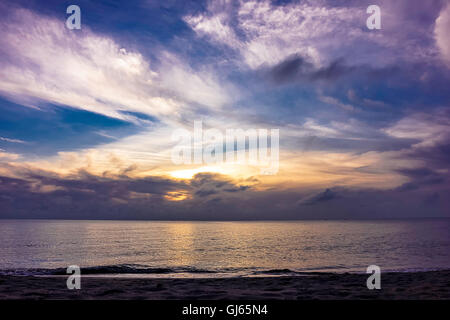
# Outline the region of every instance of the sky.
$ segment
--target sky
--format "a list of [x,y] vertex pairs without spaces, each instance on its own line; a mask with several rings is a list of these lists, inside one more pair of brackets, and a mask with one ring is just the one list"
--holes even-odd
[[[430,217],[450,217],[450,1],[431,0],[367,1],[306,0],[300,1],[150,1],[146,0],[108,1],[14,1],[0,0],[0,218],[214,220],[387,219]],[[204,129],[279,129],[279,170],[272,175],[263,175],[258,164],[175,164],[170,157],[176,144],[172,136],[176,129],[193,130],[195,121],[202,121]],[[67,6],[77,4],[81,10],[81,30],[66,28]],[[366,8],[374,3],[380,7],[381,29],[368,29]]]

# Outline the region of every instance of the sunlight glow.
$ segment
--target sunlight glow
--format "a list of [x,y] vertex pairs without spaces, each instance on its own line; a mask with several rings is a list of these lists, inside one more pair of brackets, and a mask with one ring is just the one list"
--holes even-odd
[[190,195],[187,191],[181,190],[177,191],[173,191],[167,192],[167,194],[163,197],[167,200],[172,201],[181,201],[192,198],[191,197]]
[[226,174],[225,170],[224,169],[217,166],[206,166],[202,167],[193,169],[180,170],[171,172],[170,175],[175,178],[182,179],[192,179],[193,176],[199,173],[204,173],[208,172],[215,173]]

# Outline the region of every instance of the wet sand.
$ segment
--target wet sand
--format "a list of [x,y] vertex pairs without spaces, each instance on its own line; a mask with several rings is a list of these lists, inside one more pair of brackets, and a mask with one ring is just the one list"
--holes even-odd
[[324,273],[299,276],[244,278],[196,279],[154,279],[116,278],[95,278],[85,277],[81,279],[81,290],[68,290],[66,286],[66,277],[4,276],[0,276],[0,299],[45,299],[49,300],[60,299],[68,300],[77,299],[103,299],[130,300],[139,299],[162,300],[172,299],[215,300],[219,299],[236,300],[252,300],[256,299],[271,300],[277,299],[288,300],[306,300],[317,299],[321,300],[350,299],[364,300],[381,299],[387,300],[398,299],[450,299],[450,270],[410,273],[383,273],[381,277],[381,290],[368,290],[366,286],[367,274],[340,274]]

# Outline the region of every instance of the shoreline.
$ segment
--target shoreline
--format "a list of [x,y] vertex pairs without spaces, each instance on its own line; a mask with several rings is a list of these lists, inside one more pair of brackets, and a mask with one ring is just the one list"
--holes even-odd
[[96,299],[101,300],[256,300],[405,300],[413,299],[428,300],[450,300],[450,269],[441,271],[407,272],[387,272],[381,274],[381,290],[368,290],[365,283],[370,274],[336,273],[320,273],[297,276],[275,276],[220,278],[143,278],[99,277],[81,277],[81,290],[68,290],[66,284],[67,277],[56,277],[0,275],[0,300],[86,300]]

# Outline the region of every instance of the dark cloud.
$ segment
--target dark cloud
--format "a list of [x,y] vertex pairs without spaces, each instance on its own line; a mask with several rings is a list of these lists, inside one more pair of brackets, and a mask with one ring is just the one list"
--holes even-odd
[[[124,176],[94,176],[84,171],[80,171],[69,177],[62,177],[42,171],[22,170],[22,178],[0,177],[0,218],[51,218],[74,219],[175,219],[195,215],[195,211],[198,205],[200,211],[210,208],[213,202],[230,201],[227,195],[235,196],[250,189],[248,185],[237,185],[227,178],[217,174],[198,174],[189,182],[157,177],[134,179]],[[166,196],[171,193],[180,193],[190,195],[189,199],[180,204],[169,200]]]
[[330,189],[326,189],[325,191],[319,193],[301,200],[300,199],[299,204],[304,205],[313,205],[315,204],[324,202],[329,201],[336,198],[337,196],[337,192]]
[[[433,183],[437,173],[424,167],[412,170],[406,169],[398,171],[412,178],[415,184],[422,183],[422,188],[401,188],[390,190],[360,189],[341,187],[332,187],[321,190],[298,190],[275,188],[267,190],[258,190],[251,187],[243,181],[238,183],[223,175],[204,173],[196,175],[191,182],[152,177],[137,179],[122,176],[110,177],[100,177],[81,172],[71,177],[60,177],[40,172],[29,172],[27,176],[22,178],[0,177],[0,218],[93,219],[191,220],[270,220],[303,219],[362,219],[449,216],[450,199],[439,195],[450,193],[450,187],[444,183]],[[170,201],[166,196],[170,192],[190,195],[187,199],[180,201]]]
[[327,66],[319,69],[312,73],[309,77],[313,80],[336,80],[345,75],[349,75],[357,69],[356,67],[345,66],[343,59],[339,59],[332,62]]
[[358,81],[370,82],[375,81],[382,81],[388,79],[395,79],[404,74],[410,74],[416,72],[417,66],[412,69],[410,67],[397,65],[393,66],[381,66],[377,68],[366,64],[354,65],[349,64],[342,58],[338,58],[332,61],[328,65],[318,68],[307,58],[296,54],[287,58],[283,61],[267,70],[263,71],[266,77],[276,84],[281,84],[293,82],[318,82],[318,81],[335,83],[338,80],[346,79],[349,84]]
[[218,192],[215,190],[199,190],[195,192],[195,195],[201,197],[203,197],[215,194]]
[[304,73],[311,69],[312,65],[304,60],[305,59],[297,55],[295,55],[288,58],[282,62],[275,66],[270,70],[270,74],[276,83],[281,83],[289,81],[294,79],[300,75],[298,74]]
[[445,183],[446,179],[445,175],[440,174],[428,168],[422,167],[421,168],[407,169],[400,169],[396,171],[401,174],[406,176],[412,180],[404,184],[397,188],[398,191],[409,191],[433,185]]
[[329,80],[335,80],[343,76],[349,75],[358,68],[346,66],[343,59],[338,59],[330,63],[329,65],[322,68],[317,68],[309,61],[305,58],[299,55],[294,55],[285,59],[285,60],[268,70],[268,75],[275,83],[280,84],[288,82],[307,80],[311,81],[322,80],[328,81]]
[[[447,141],[442,141],[433,145],[413,149],[407,151],[406,156],[409,158],[426,162],[429,167],[437,169],[448,169],[450,165],[450,144],[447,139]],[[450,139],[450,135],[448,135],[448,139]]]
[[415,179],[420,178],[424,178],[432,176],[435,174],[431,169],[424,167],[419,167],[421,168],[416,168],[398,169],[397,172],[399,172],[399,173]]
[[199,173],[194,176],[189,185],[195,189],[194,195],[203,198],[211,195],[231,193],[235,193],[240,191],[244,191],[250,188],[248,185],[237,185],[228,178],[222,175],[209,173]]

